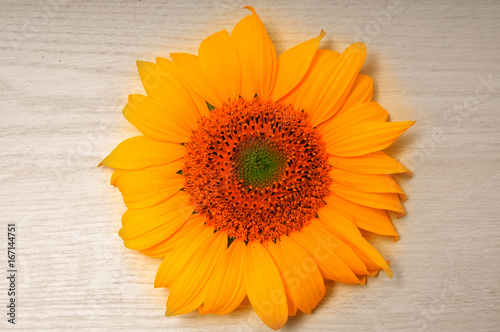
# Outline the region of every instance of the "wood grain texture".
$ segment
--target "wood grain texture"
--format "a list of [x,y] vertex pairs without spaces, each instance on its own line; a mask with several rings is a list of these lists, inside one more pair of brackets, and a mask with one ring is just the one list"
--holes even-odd
[[[129,93],[143,93],[135,66],[136,59],[151,61],[172,52],[196,52],[200,42],[208,34],[231,27],[249,12],[241,8],[249,2],[237,0],[209,1],[176,0],[170,1],[2,1],[0,31],[0,212],[2,223],[0,234],[1,269],[0,288],[0,330],[87,329],[91,330],[254,331],[267,330],[247,303],[227,316],[189,314],[170,318],[163,317],[168,290],[152,288],[158,261],[124,248],[117,234],[124,207],[118,190],[109,185],[110,169],[95,167],[120,141],[138,132],[120,115]],[[412,179],[397,177],[409,197],[407,216],[394,222],[402,238],[398,241],[369,235],[370,241],[388,258],[395,273],[392,281],[382,275],[369,279],[366,286],[353,286],[327,282],[327,294],[312,314],[292,317],[282,331],[449,331],[497,331],[500,323],[500,289],[497,276],[500,271],[500,113],[500,1],[398,1],[395,6],[387,1],[272,1],[255,0],[250,3],[258,10],[279,53],[299,42],[318,35],[322,28],[327,32],[321,47],[341,51],[357,39],[366,42],[369,56],[362,71],[375,79],[375,99],[391,113],[391,120],[417,119],[418,123],[388,150],[416,173]],[[17,223],[18,285],[18,314],[15,328],[6,322],[6,224]]]

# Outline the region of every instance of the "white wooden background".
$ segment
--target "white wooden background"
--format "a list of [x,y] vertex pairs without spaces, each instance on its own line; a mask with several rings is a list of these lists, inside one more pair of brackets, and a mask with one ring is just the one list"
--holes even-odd
[[[405,205],[409,215],[394,222],[402,238],[397,242],[374,236],[369,238],[390,262],[395,273],[393,281],[382,275],[368,280],[367,286],[351,286],[327,282],[327,294],[313,313],[290,318],[283,331],[447,331],[498,331],[500,320],[500,166],[500,1],[395,1],[370,1],[236,0],[210,1],[179,0],[165,1],[88,1],[66,0],[29,1],[9,0],[0,2],[0,219],[0,330],[86,329],[97,330],[112,329],[186,331],[258,331],[266,329],[247,303],[227,316],[189,314],[171,318],[163,317],[168,290],[152,288],[158,261],[125,248],[117,234],[124,207],[118,190],[109,185],[110,169],[95,167],[121,140],[138,133],[120,114],[129,93],[143,93],[135,65],[136,59],[153,61],[156,56],[168,57],[169,52],[196,52],[201,39],[224,28],[230,31],[236,22],[249,13],[241,7],[252,4],[265,23],[279,53],[301,41],[317,36],[322,28],[327,32],[321,47],[341,51],[353,41],[362,40],[368,45],[368,57],[362,72],[375,78],[375,97],[391,114],[391,120],[415,119],[419,122],[388,151],[416,172],[413,179],[398,178],[410,199]],[[16,326],[7,325],[6,224],[17,224],[18,298]]]

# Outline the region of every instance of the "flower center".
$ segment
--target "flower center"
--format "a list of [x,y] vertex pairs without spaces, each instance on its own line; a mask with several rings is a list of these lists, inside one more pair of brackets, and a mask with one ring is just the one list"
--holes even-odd
[[270,241],[306,226],[312,218],[316,218],[316,211],[325,204],[323,200],[329,193],[328,165],[324,145],[319,135],[310,124],[306,113],[294,110],[291,106],[269,101],[264,102],[256,98],[250,101],[242,99],[224,105],[211,111],[209,116],[202,119],[196,131],[194,131],[189,142],[185,144],[186,149],[185,164],[183,172],[186,178],[185,189],[191,196],[197,212],[207,215],[207,224],[226,231],[229,236],[246,240]]
[[267,140],[263,139],[253,139],[241,144],[235,157],[236,164],[235,167],[236,173],[246,186],[256,188],[263,188],[268,186],[280,178],[284,171],[287,160],[286,156],[283,151]]

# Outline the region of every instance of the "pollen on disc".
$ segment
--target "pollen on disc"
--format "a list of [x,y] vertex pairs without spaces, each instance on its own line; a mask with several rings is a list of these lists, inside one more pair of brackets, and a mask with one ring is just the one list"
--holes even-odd
[[316,211],[324,205],[323,198],[329,195],[328,187],[330,183],[327,160],[324,144],[317,132],[310,124],[306,113],[297,111],[290,106],[280,102],[264,101],[255,98],[250,101],[242,99],[224,105],[211,111],[209,116],[202,119],[199,126],[186,145],[185,165],[183,171],[186,178],[186,190],[190,195],[198,213],[204,213],[207,217],[207,224],[226,231],[228,236],[249,240],[269,241],[303,228],[316,216]]

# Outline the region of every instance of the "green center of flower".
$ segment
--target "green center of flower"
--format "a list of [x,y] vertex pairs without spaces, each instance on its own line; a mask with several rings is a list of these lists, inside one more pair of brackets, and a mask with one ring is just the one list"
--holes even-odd
[[283,152],[272,144],[265,140],[255,139],[242,144],[236,156],[236,172],[245,185],[254,188],[263,188],[271,185],[279,180],[286,166],[287,158]]

